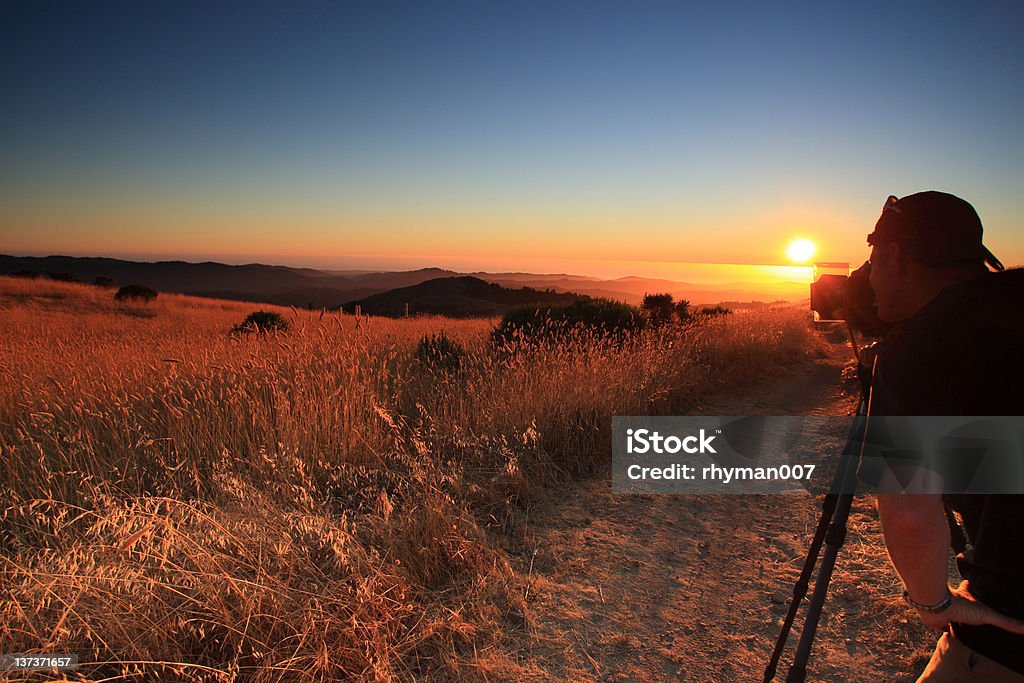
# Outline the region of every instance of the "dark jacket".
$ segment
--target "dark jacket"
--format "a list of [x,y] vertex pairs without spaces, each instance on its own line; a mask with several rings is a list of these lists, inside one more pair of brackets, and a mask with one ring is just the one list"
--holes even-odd
[[[894,327],[881,342],[873,383],[871,412],[875,415],[948,416],[1024,416],[1024,270],[1018,269],[989,274],[947,288],[914,316]],[[974,551],[960,563],[964,577],[970,580],[972,594],[983,603],[1019,619],[1024,619],[1024,495],[948,495],[945,500],[960,513]],[[990,626],[953,625],[953,634],[976,651],[1024,674],[1024,638]]]

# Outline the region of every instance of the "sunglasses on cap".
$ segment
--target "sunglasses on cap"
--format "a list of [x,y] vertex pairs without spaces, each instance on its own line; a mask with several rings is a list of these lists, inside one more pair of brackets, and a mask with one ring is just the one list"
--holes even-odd
[[[914,223],[897,204],[899,198],[893,195],[889,195],[883,204],[882,211],[883,216],[887,211],[898,215],[913,227],[916,228]],[[891,241],[881,239],[877,232],[872,232],[867,237],[867,243],[872,246],[883,241]]]

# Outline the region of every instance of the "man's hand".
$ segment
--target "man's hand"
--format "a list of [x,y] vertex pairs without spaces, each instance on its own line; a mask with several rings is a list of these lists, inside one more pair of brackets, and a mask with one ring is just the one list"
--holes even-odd
[[951,589],[952,603],[948,608],[937,614],[919,611],[920,618],[925,625],[931,628],[939,630],[945,630],[949,623],[958,623],[976,625],[989,624],[1010,632],[1024,635],[1024,622],[1005,615],[976,600],[969,591],[969,582],[965,580],[956,589]]

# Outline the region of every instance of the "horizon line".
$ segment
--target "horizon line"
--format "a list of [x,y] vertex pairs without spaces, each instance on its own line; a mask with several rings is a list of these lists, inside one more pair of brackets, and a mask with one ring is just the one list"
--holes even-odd
[[[0,252],[0,256],[8,256],[16,258],[66,258],[108,260],[142,264],[181,263],[192,265],[213,264],[232,267],[258,266],[323,272],[406,273],[435,270],[461,275],[487,274],[492,275],[528,275],[540,277],[577,277],[609,282],[628,279],[661,280],[685,284],[782,284],[789,282],[796,284],[804,284],[798,275],[793,279],[784,279],[780,274],[770,282],[747,282],[743,280],[723,280],[716,278],[716,282],[702,282],[689,279],[679,279],[666,275],[644,275],[630,274],[613,276],[564,271],[559,272],[526,270],[504,267],[490,271],[478,264],[470,268],[448,267],[436,264],[404,269],[400,265],[375,267],[334,265],[330,266],[300,265],[260,260],[230,262],[216,259],[222,258],[227,255],[211,255],[203,257],[192,255],[136,254],[105,255],[93,253],[49,253],[38,251],[28,252],[17,249],[10,252]],[[704,269],[732,268],[777,269],[808,271],[814,267],[814,263],[802,264],[733,263],[686,261],[645,261],[633,259],[613,260],[600,258],[600,262],[627,264],[653,264],[663,267],[672,267]],[[268,255],[249,255],[254,258],[263,259]],[[573,259],[580,262],[595,260],[589,259]],[[556,259],[543,257],[542,261]]]

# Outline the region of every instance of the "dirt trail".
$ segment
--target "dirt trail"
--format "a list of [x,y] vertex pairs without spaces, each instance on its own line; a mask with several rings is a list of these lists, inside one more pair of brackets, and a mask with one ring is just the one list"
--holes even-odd
[[[636,496],[612,494],[606,478],[579,484],[562,493],[531,522],[532,535],[520,570],[527,581],[527,624],[517,676],[537,680],[608,681],[760,681],[820,512],[819,502],[808,496]],[[913,680],[930,651],[932,640],[909,616],[895,597],[898,587],[886,559],[874,513],[866,499],[858,499],[849,524],[850,536],[842,551],[816,642],[808,680]],[[840,373],[850,354],[838,343],[824,359],[808,360],[759,385],[706,403],[701,412],[711,415],[849,415],[855,410],[856,396],[841,385]],[[784,680],[789,658],[787,654],[776,680]]]

